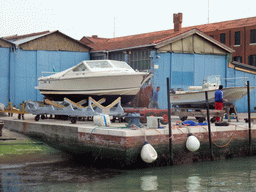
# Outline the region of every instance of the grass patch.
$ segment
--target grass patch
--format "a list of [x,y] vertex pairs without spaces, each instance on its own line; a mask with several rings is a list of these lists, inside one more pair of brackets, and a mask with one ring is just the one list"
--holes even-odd
[[58,152],[57,150],[52,148],[45,144],[44,143],[33,140],[27,140],[23,141],[21,140],[18,140],[14,141],[0,142],[0,157],[6,155],[16,155],[34,153],[51,153]]

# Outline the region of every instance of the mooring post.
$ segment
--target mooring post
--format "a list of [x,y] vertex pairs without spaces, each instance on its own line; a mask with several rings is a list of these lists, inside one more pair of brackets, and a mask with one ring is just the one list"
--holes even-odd
[[207,109],[207,122],[208,126],[209,138],[210,155],[211,160],[213,161],[213,157],[212,146],[211,131],[210,121],[209,112],[209,108],[208,97],[208,93],[206,90],[205,92],[206,105]]
[[170,91],[169,82],[169,78],[167,78],[167,97],[168,113],[168,117],[169,133],[169,147],[170,161],[170,165],[174,164],[173,163],[172,145],[172,137],[171,122],[171,116],[170,101]]
[[252,148],[251,133],[251,120],[250,105],[250,90],[249,81],[247,81],[247,88],[248,102],[248,116],[249,130],[249,155],[252,156]]

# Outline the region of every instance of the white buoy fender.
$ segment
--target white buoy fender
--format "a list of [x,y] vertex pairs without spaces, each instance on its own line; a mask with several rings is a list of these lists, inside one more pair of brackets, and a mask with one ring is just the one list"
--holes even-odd
[[147,142],[145,142],[143,147],[142,148],[141,153],[141,157],[143,161],[147,163],[151,163],[155,161],[157,158],[157,153],[155,149]]
[[191,135],[187,138],[186,145],[186,146],[188,150],[193,152],[199,149],[200,145],[200,142],[199,141],[195,136]]
[[110,124],[111,124],[109,115],[101,114],[99,115],[97,115],[93,116],[93,120],[94,124],[98,125],[99,126],[110,126]]

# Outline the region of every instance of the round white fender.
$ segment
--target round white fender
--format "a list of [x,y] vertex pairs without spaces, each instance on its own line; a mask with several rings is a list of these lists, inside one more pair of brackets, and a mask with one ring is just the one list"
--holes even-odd
[[186,146],[188,150],[193,152],[199,149],[200,145],[200,143],[198,139],[194,136],[191,134],[188,138],[187,137]]
[[151,163],[155,161],[157,158],[157,153],[155,149],[147,142],[145,142],[143,147],[142,148],[141,153],[141,157],[143,161],[147,163]]

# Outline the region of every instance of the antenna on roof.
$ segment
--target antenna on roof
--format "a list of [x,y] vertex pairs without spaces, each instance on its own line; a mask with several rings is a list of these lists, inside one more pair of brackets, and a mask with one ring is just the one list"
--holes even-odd
[[208,25],[209,23],[209,0],[208,1]]
[[115,19],[118,17],[114,17],[114,29],[113,36],[115,39]]

